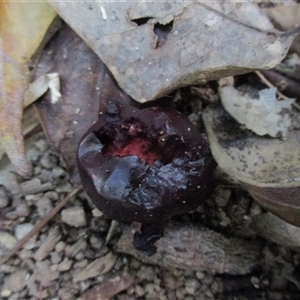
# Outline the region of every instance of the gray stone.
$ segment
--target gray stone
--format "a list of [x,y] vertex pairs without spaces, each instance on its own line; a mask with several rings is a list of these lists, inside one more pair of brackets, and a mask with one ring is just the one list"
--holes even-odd
[[73,206],[65,209],[61,212],[62,221],[65,223],[66,223],[71,226],[77,227],[84,226],[87,224],[86,220],[86,216],[84,211],[82,207],[77,206]]

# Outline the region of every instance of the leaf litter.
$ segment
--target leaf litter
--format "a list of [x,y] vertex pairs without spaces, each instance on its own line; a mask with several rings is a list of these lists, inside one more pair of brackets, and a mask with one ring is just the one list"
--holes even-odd
[[[228,293],[234,292],[235,286],[243,286],[240,275],[235,277],[234,278],[235,285],[230,284],[228,280],[219,275],[212,277],[211,276],[207,270],[209,266],[204,268],[204,272],[200,271],[196,272],[185,272],[183,276],[180,270],[166,269],[167,268],[157,269],[151,266],[142,264],[139,260],[135,260],[130,256],[130,266],[129,270],[132,277],[127,277],[127,273],[118,273],[114,280],[111,274],[107,274],[109,277],[104,277],[104,281],[98,285],[98,291],[97,286],[98,282],[92,279],[87,279],[81,288],[73,284],[71,289],[68,281],[60,280],[61,284],[59,294],[60,297],[69,297],[71,300],[73,296],[78,298],[78,295],[82,295],[87,296],[87,299],[94,299],[97,297],[101,299],[107,299],[112,297],[117,293],[127,288],[128,288],[128,292],[136,298],[145,296],[149,297],[162,299],[164,297],[169,296],[174,299],[175,295],[188,295],[192,289],[193,284],[200,284],[201,288],[195,288],[194,293],[195,297],[202,296],[207,297],[208,300],[217,291],[224,292],[224,289],[217,286],[219,281],[220,285],[226,284],[227,292]],[[89,223],[86,227],[77,229],[74,237],[73,228],[69,228],[69,235],[65,241],[58,241],[58,245],[53,252],[50,257],[46,258],[41,262],[36,262],[33,260],[28,260],[24,251],[20,251],[21,258],[25,257],[24,263],[33,268],[38,268],[38,271],[34,270],[29,280],[29,288],[31,297],[47,298],[51,292],[51,288],[48,288],[49,282],[55,282],[59,273],[53,268],[50,273],[50,265],[60,264],[59,259],[59,253],[66,253],[62,255],[68,255],[66,251],[63,250],[63,244],[67,243],[67,247],[71,247],[76,244],[78,236],[82,235],[84,240],[86,240],[93,247],[76,254],[77,261],[72,267],[70,270],[66,269],[65,274],[72,277],[74,274],[74,270],[83,270],[87,264],[85,264],[86,259],[90,264],[95,260],[92,255],[95,251],[99,257],[105,257],[105,254],[110,253],[111,249],[110,247],[116,243],[116,232],[113,233],[108,245],[109,249],[100,246],[96,246],[99,241],[95,235],[97,235],[101,226],[95,226],[94,222],[99,222],[103,224],[107,223],[103,217],[97,221],[89,220]],[[299,283],[293,273],[295,270],[295,266],[290,262],[293,258],[295,263],[298,260],[297,255],[289,251],[284,248],[273,245],[271,247],[265,246],[262,251],[257,252],[261,255],[262,263],[261,265],[265,273],[271,268],[273,273],[268,275],[268,277],[271,281],[271,285],[263,282],[262,277],[257,276],[256,273],[252,273],[250,264],[242,265],[240,269],[237,269],[236,274],[241,274],[241,270],[248,267],[250,273],[246,272],[247,273],[244,278],[243,284],[249,288],[254,290],[253,286],[256,286],[256,292],[263,290],[271,293],[275,293],[271,286],[275,283],[276,287],[276,276],[281,275],[281,283],[285,284],[289,284],[289,282],[293,282],[299,286]],[[201,214],[202,221],[206,222],[212,227],[216,226],[219,230],[221,225],[221,231],[224,230],[232,233],[229,227],[236,223],[240,217],[245,218],[245,220],[253,215],[252,212],[249,216],[249,211],[246,209],[244,213],[239,213],[238,218],[234,217],[234,210],[237,207],[230,202],[234,199],[227,198],[227,193],[224,194],[220,193],[224,199],[219,203],[229,203],[229,206],[225,205],[226,209],[221,209],[224,206],[219,206],[214,201],[214,199],[207,200],[207,209],[201,208],[197,211],[195,216],[199,217],[197,214]],[[63,101],[59,101],[55,104],[51,103],[51,97],[48,92],[43,99],[48,99],[44,104],[44,113],[40,109],[40,113],[45,114],[42,118],[43,125],[50,141],[53,145],[57,145],[58,152],[63,155],[67,162],[67,155],[64,156],[63,146],[60,149],[59,143],[63,143],[65,134],[70,126],[70,122],[65,119],[62,120],[61,116],[63,116],[62,107]],[[162,26],[154,26],[153,32],[157,31],[154,40],[154,46],[157,46],[160,50],[167,43],[170,36],[170,27],[173,28],[175,23],[170,19],[166,18],[164,22],[160,20]],[[106,78],[107,85],[100,89],[101,93],[101,97],[106,97],[112,94],[106,90],[122,93],[113,80],[109,73],[104,72],[102,79]],[[247,227],[241,226],[242,223],[238,223],[243,233],[239,232],[240,233],[235,232],[239,238],[237,238],[241,243],[242,246],[246,246],[242,242],[250,236],[255,239],[255,233],[247,231]],[[239,210],[250,205],[254,214],[256,208],[252,202],[248,202],[247,197],[237,197],[239,204]],[[120,272],[118,271],[123,268],[128,269],[126,262],[127,256],[122,256],[124,260],[124,265],[118,259],[113,267],[113,271],[108,273]],[[189,245],[194,240],[192,232],[189,228],[183,227],[183,233],[182,235]],[[103,20],[109,20],[110,15],[106,7],[102,5],[100,8],[100,15]],[[64,76],[62,76],[62,87],[61,85],[62,98],[64,101],[65,93],[68,89],[70,82],[66,81],[64,86]],[[169,287],[169,279],[180,280],[185,283],[175,288]],[[182,240],[179,238],[177,242],[181,246],[174,251],[179,255],[179,262],[183,257],[180,252],[182,245]],[[71,92],[66,106],[69,106],[69,110],[64,110],[65,114],[70,113],[70,106],[73,110],[71,99],[72,99],[72,94]],[[57,136],[54,136],[55,132],[55,121],[60,121],[60,124],[56,126],[63,134],[60,138],[58,133]],[[10,290],[5,287],[1,292],[1,296],[9,295],[9,293],[16,293],[17,290],[13,291]],[[223,244],[223,240],[219,238],[218,241],[221,243],[217,246],[217,250],[221,250],[225,247],[227,240]],[[44,181],[46,173],[44,168],[40,174],[36,168],[35,171]],[[26,195],[26,201],[33,201],[30,199],[38,199],[38,196],[30,195]],[[175,238],[177,230],[174,231],[170,230],[167,237]],[[74,152],[75,143],[69,141],[70,149],[69,147],[70,153]],[[185,221],[194,219],[193,214],[185,216],[184,215]],[[57,64],[64,61],[68,56],[64,53],[60,61],[58,58]],[[280,290],[279,294],[283,293],[288,299],[289,295],[288,292],[284,289]],[[139,13],[136,17],[133,13],[132,18],[138,23],[140,22]],[[213,217],[206,220],[203,216],[208,213],[212,213]],[[237,71],[241,73],[248,71],[243,69],[244,70],[230,70],[229,75]],[[210,259],[210,251],[203,253],[205,259]],[[47,74],[49,70],[49,65],[42,69],[42,73]],[[58,109],[61,114],[59,118],[55,118],[55,109]],[[81,201],[86,198],[80,194],[78,199],[74,200],[76,205],[77,201]],[[194,255],[187,248],[187,262],[190,258],[189,255]],[[90,297],[84,290],[94,286],[94,288],[90,290]],[[293,170],[292,174],[293,178],[297,178],[297,170]],[[221,269],[224,265],[221,261],[220,265],[216,264],[217,270]],[[127,296],[127,292],[121,294],[115,299],[122,299],[122,296]],[[14,276],[18,276],[17,272],[12,271],[10,278],[14,278]],[[61,233],[65,234],[65,229],[66,223],[60,229]],[[281,57],[279,54],[276,58],[279,63],[284,54],[282,52]],[[217,226],[213,223],[218,219],[223,221]],[[285,266],[285,272],[280,273],[281,269],[280,268],[281,264]],[[255,298],[261,297],[261,299],[267,299],[261,294],[256,294]],[[166,94],[173,89],[172,85],[171,88],[168,87],[165,91]],[[189,84],[188,80],[184,81],[179,84],[185,85]],[[92,110],[88,110],[88,114],[91,115],[93,120],[94,112],[91,113]],[[201,229],[198,233],[200,238],[204,236]],[[166,289],[162,289],[158,282],[162,282]],[[62,262],[60,268],[61,270],[67,267]],[[50,57],[48,57],[50,61],[54,59],[49,51],[48,53]],[[236,141],[237,146],[242,148],[243,144]],[[41,280],[39,274],[43,274],[46,280]],[[98,112],[102,110],[97,106],[94,111]],[[4,215],[9,216],[8,210],[4,210]],[[278,253],[276,259],[272,256],[274,252]],[[267,20],[262,27],[269,26]],[[246,20],[247,19],[245,14],[239,14]],[[71,78],[76,77],[77,73],[71,74]],[[223,77],[219,71],[217,78]],[[289,188],[289,194],[293,196],[293,192]],[[137,24],[137,28],[143,26],[143,24]],[[146,23],[151,24],[151,20],[148,19]],[[84,94],[86,95],[90,93],[92,89],[88,89],[88,93]],[[151,290],[152,281],[155,288]],[[165,30],[167,31],[167,36],[162,32]],[[255,259],[254,265],[260,260]],[[137,274],[139,278],[148,278],[142,280],[137,278]],[[41,234],[41,238],[40,243],[43,239],[43,234]],[[149,100],[153,100],[155,96],[149,98]],[[76,128],[74,127],[73,133],[76,133]],[[217,295],[221,300],[221,293]],[[70,160],[72,165],[74,165],[74,161]],[[231,195],[235,193],[232,188]],[[208,239],[208,244],[213,240]],[[214,209],[210,210],[210,206],[214,207]],[[88,210],[86,210],[85,214],[89,214]],[[5,269],[9,267],[9,265],[5,265]],[[233,274],[230,269],[228,273]],[[19,294],[22,296],[26,290],[23,290],[23,294]],[[37,77],[39,75],[39,71],[36,74]],[[91,120],[86,120],[89,122],[94,122]],[[228,216],[230,216],[230,221],[228,221]],[[298,293],[293,290],[295,295]],[[94,6],[90,6],[92,11],[93,7]],[[75,105],[77,107],[76,112],[78,112],[78,107]],[[276,242],[281,243],[278,239]],[[201,101],[198,97],[197,101]],[[58,108],[54,108],[56,104]],[[47,109],[49,113],[49,117],[47,113]],[[83,114],[82,118],[87,114]],[[266,234],[265,238],[269,238]],[[157,265],[161,265],[160,261]],[[148,275],[149,271],[152,275]],[[51,277],[51,281],[47,280]],[[214,284],[210,284],[212,280]],[[89,39],[89,34],[86,35]],[[73,172],[76,176],[76,171]],[[105,245],[105,240],[102,241]],[[229,256],[230,260],[233,257]],[[10,289],[15,288],[10,286]],[[80,107],[79,112],[82,111]],[[297,195],[297,188],[295,191]],[[220,211],[218,213],[218,206]],[[248,250],[252,248],[249,246]],[[236,267],[238,265],[232,264]],[[36,287],[38,283],[39,288]],[[131,285],[135,285],[134,286],[130,288]],[[247,23],[248,21],[242,21]],[[50,69],[52,68],[50,63]],[[257,67],[253,67],[255,70]],[[70,89],[73,91],[76,89]],[[51,116],[51,110],[53,111]],[[52,121],[50,120],[52,115]],[[242,135],[238,137],[244,137]],[[142,289],[138,286],[142,286]],[[211,295],[208,295],[210,291]],[[91,233],[92,237],[90,238]],[[63,47],[63,51],[65,51]],[[151,78],[150,73],[149,76]]]
[[[226,76],[245,73],[255,69],[273,68],[284,58],[293,39],[293,34],[283,33],[276,31],[271,23],[255,4],[248,2],[239,3],[218,1],[208,2],[140,2],[120,2],[108,1],[104,3],[60,2],[49,2],[58,13],[102,60],[113,74],[121,88],[134,99],[140,102],[147,102],[167,94],[177,88],[184,86],[203,83]],[[158,43],[160,35],[164,36],[164,43]]]

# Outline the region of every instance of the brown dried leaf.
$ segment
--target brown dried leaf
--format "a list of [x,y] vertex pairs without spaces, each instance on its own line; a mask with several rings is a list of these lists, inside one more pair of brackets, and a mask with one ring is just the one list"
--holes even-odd
[[147,257],[139,252],[133,247],[132,243],[134,231],[127,226],[121,238],[115,246],[116,251],[127,253],[136,257],[146,263],[159,265],[164,268],[168,268],[173,267],[186,270],[207,271],[211,273],[240,275],[249,273],[258,264],[258,260],[260,244],[254,241],[249,242],[244,240],[233,238],[229,239],[220,234],[205,228],[201,228],[185,225],[176,225],[169,223],[165,228],[165,233],[163,237],[156,242],[157,248],[157,253],[151,257]]
[[49,91],[35,104],[39,112],[44,130],[51,145],[63,158],[66,163],[72,178],[74,182],[80,182],[76,164],[76,152],[80,138],[96,119],[98,118],[100,109],[106,109],[101,103],[105,103],[116,98],[123,98],[125,102],[129,97],[120,90],[113,79],[109,74],[105,66],[89,47],[66,25],[65,25],[44,49],[35,78],[45,74],[54,72],[59,73],[62,99],[54,104],[51,100],[51,95]]
[[22,132],[21,125],[23,106],[23,95],[27,85],[26,79],[27,67],[24,65],[18,63],[7,54],[4,47],[0,36],[0,140],[1,146],[7,154],[9,158],[19,174],[23,176],[28,176],[31,169],[26,157]]
[[[221,169],[240,182],[245,186],[256,200],[265,208],[293,225],[300,226],[300,137],[299,130],[293,130],[293,126],[289,128],[286,140],[275,139],[266,136],[262,137],[256,135],[250,131],[242,128],[220,105],[209,107],[203,115],[212,153]],[[293,119],[300,119],[300,113],[295,111]]]
[[59,14],[85,41],[95,52],[108,67],[123,90],[139,102],[144,102],[155,99],[179,87],[208,81],[231,75],[245,73],[257,68],[272,68],[283,59],[292,40],[292,36],[275,31],[271,23],[254,3],[226,2],[220,0],[208,2],[165,1],[161,2],[119,2],[111,1],[91,3],[81,2],[49,2]]

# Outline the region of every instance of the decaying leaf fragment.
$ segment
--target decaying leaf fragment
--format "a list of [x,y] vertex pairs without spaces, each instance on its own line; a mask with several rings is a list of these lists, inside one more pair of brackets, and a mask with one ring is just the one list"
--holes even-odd
[[[212,153],[221,169],[240,182],[262,206],[293,225],[300,226],[300,132],[291,126],[287,132],[286,140],[282,140],[265,136],[261,137],[246,129],[242,129],[240,125],[227,113],[221,105],[217,105],[209,108],[203,113],[204,121],[209,140]],[[294,115],[292,119],[300,119],[300,114],[298,111],[293,111]]]
[[51,95],[51,101],[54,105],[57,101],[59,101],[61,97],[60,88],[59,74],[57,73],[52,73],[44,75],[43,75],[38,78],[33,82],[31,83],[25,92],[24,97],[24,107],[26,107],[35,101],[39,98],[44,94],[45,94],[48,89],[50,89]]
[[259,261],[259,255],[260,244],[256,241],[249,241],[233,238],[229,239],[220,234],[205,228],[199,228],[195,226],[168,223],[166,227],[164,236],[156,242],[157,248],[157,252],[154,256],[148,257],[135,250],[131,242],[133,237],[134,232],[131,228],[126,227],[121,238],[115,246],[115,251],[127,253],[136,257],[146,263],[159,265],[164,268],[168,268],[173,267],[186,270],[206,271],[213,274],[223,274],[240,275],[250,273],[257,265]]
[[277,101],[276,96],[276,88],[270,88],[259,91],[259,98],[253,98],[247,94],[243,95],[236,90],[233,86],[220,87],[220,95],[221,101],[226,111],[241,124],[244,124],[249,129],[261,136],[268,134],[273,137],[286,137],[288,128],[291,126],[291,120],[290,115],[285,111],[290,111],[295,99],[291,99],[282,101]]
[[283,34],[275,30],[270,22],[257,6],[251,2],[219,1],[176,1],[165,1],[117,2],[113,1],[99,2],[49,2],[59,14],[94,51],[107,66],[114,76],[122,89],[136,100],[142,102],[153,100],[179,87],[200,83],[230,75],[246,73],[254,69],[272,68],[283,59],[293,38],[291,34]]

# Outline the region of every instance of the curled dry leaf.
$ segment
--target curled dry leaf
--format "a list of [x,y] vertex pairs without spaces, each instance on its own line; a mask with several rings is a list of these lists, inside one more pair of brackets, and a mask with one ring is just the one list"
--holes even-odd
[[165,227],[165,233],[163,237],[156,242],[157,248],[157,253],[150,257],[148,257],[135,250],[131,242],[134,233],[131,228],[126,227],[121,238],[115,246],[116,251],[127,253],[136,257],[146,263],[159,265],[164,268],[177,268],[186,270],[207,271],[214,274],[223,274],[240,275],[250,273],[257,265],[259,261],[259,254],[260,244],[256,241],[249,241],[233,238],[226,238],[222,235],[208,229],[185,225],[178,225],[170,223]]
[[23,95],[27,85],[26,77],[27,67],[17,62],[6,53],[6,52],[0,36],[0,142],[1,146],[7,154],[10,160],[20,175],[25,176],[29,175],[31,168],[26,157],[21,125],[23,106]]
[[259,215],[253,217],[249,226],[254,230],[261,236],[267,239],[272,242],[279,244],[283,246],[291,247],[300,249],[300,228],[292,225],[284,221],[271,213],[267,213]]
[[[285,141],[268,137],[261,137],[246,129],[242,129],[240,125],[225,111],[221,105],[216,105],[209,108],[205,111],[203,117],[209,140],[212,153],[221,169],[239,181],[263,207],[277,215],[293,225],[300,226],[300,146],[300,133],[291,126],[288,131],[286,140]],[[300,118],[300,113],[295,110],[293,119]]]
[[119,89],[115,82],[102,62],[84,42],[66,24],[56,35],[46,46],[41,57],[37,72],[34,78],[50,73],[59,73],[62,99],[53,104],[50,91],[46,93],[41,100],[35,103],[39,113],[44,130],[51,145],[63,158],[66,163],[74,183],[80,182],[76,164],[76,152],[79,141],[84,133],[98,117],[100,109],[105,109],[100,103],[107,103],[106,99],[123,98],[125,102],[129,97]]
[[275,30],[270,22],[254,3],[246,2],[225,2],[220,0],[211,2],[183,1],[179,2],[169,1],[117,2],[113,1],[99,2],[49,2],[59,14],[95,52],[107,66],[123,90],[137,101],[144,102],[155,99],[179,87],[200,83],[230,75],[245,73],[257,68],[272,68],[283,59],[293,38],[290,34],[283,34]]
[[45,1],[26,3],[19,1],[2,1],[0,4],[0,123],[0,141],[2,149],[6,152],[17,172],[23,176],[28,176],[30,172],[30,166],[25,155],[24,143],[22,133],[21,124],[23,108],[23,100],[24,92],[27,86],[26,78],[28,71],[27,67],[23,63],[27,62],[39,46],[44,37],[48,27],[56,15],[55,11]]

